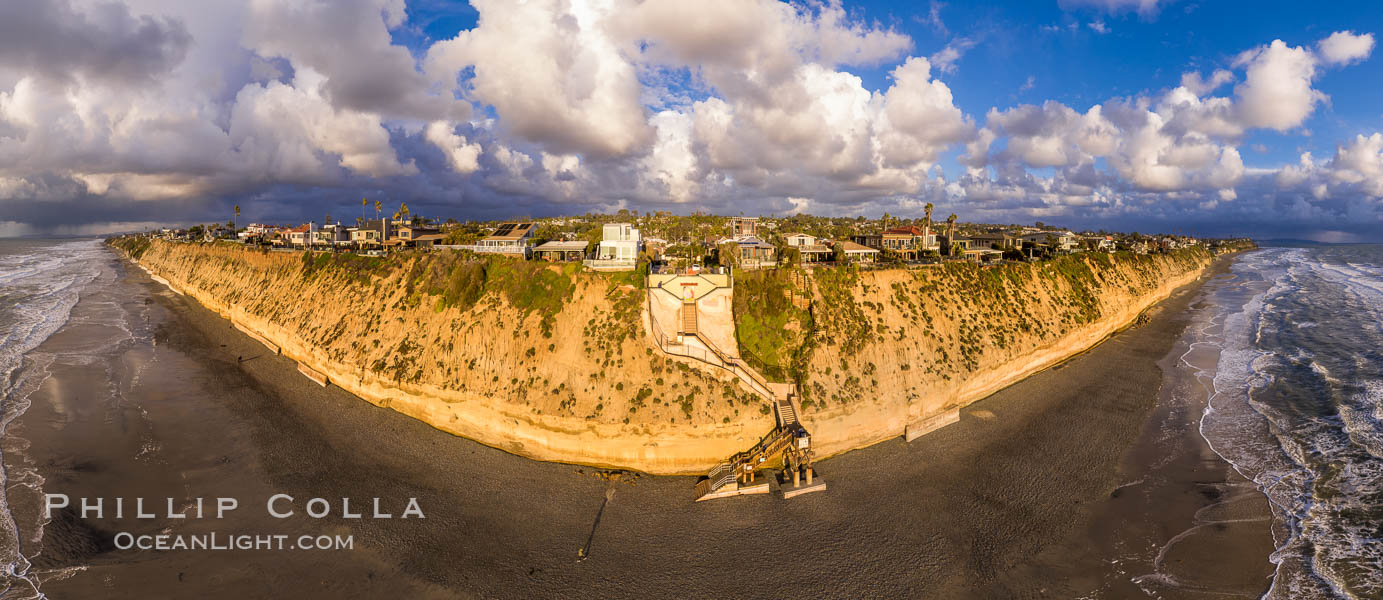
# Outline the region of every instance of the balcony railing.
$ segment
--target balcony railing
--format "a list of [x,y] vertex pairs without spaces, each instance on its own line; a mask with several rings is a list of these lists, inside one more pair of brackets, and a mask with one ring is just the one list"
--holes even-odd
[[637,264],[637,259],[631,258],[595,258],[582,261],[585,267],[597,270],[632,270],[636,268]]

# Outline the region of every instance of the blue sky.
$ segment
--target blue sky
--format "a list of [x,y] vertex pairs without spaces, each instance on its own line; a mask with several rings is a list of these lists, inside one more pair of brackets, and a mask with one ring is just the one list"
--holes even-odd
[[[979,2],[907,2],[867,0],[844,4],[851,17],[906,33],[914,42],[913,54],[931,56],[960,39],[974,43],[958,58],[955,71],[938,76],[950,85],[959,107],[970,115],[982,116],[990,109],[1055,100],[1081,110],[1112,98],[1149,94],[1177,85],[1183,71],[1228,68],[1238,53],[1278,38],[1292,45],[1308,45],[1338,30],[1383,31],[1383,10],[1370,10],[1367,3],[1321,2],[1304,9],[1301,2],[1171,2],[1143,14],[1134,8],[1112,10],[1099,5],[1023,0]],[[1311,116],[1301,130],[1286,134],[1261,130],[1246,137],[1245,165],[1268,168],[1296,160],[1301,153],[1329,154],[1340,140],[1363,131],[1383,131],[1383,87],[1370,82],[1383,81],[1383,61],[1370,60],[1344,71],[1324,73],[1317,87],[1330,95],[1330,103]],[[467,3],[438,0],[408,1],[408,25],[393,32],[395,41],[421,56],[432,42],[454,38],[459,31],[474,28],[480,13]],[[891,64],[853,70],[872,89],[886,88]],[[949,173],[959,172],[958,164],[944,165]]]
[[1383,99],[1373,35],[1383,28],[1383,13],[1367,2],[1203,2],[1148,0],[1039,0],[975,3],[718,0],[342,1],[184,4],[128,0],[103,10],[59,0],[35,10],[0,8],[0,149],[0,235],[91,233],[218,218],[238,203],[257,220],[286,222],[357,211],[361,195],[441,216],[496,218],[632,209],[762,214],[915,215],[927,201],[974,222],[1064,222],[1079,227],[1236,233],[1342,241],[1378,239],[1383,233]]

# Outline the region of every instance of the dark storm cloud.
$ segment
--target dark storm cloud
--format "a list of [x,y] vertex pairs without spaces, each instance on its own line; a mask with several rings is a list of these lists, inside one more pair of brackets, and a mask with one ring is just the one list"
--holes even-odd
[[263,53],[288,58],[294,67],[309,67],[326,76],[325,90],[335,107],[423,119],[463,119],[469,116],[469,105],[428,93],[428,83],[416,67],[414,59],[406,48],[392,45],[389,33],[380,23],[381,12],[376,2],[368,0],[341,0],[330,2],[261,2],[252,6],[246,37],[248,44]]
[[182,22],[145,16],[135,17],[121,4],[102,4],[87,12],[77,13],[66,0],[22,1],[0,2],[0,65],[25,73],[41,73],[59,80],[77,74],[89,78],[130,83],[148,81],[169,70],[181,61],[192,39]]

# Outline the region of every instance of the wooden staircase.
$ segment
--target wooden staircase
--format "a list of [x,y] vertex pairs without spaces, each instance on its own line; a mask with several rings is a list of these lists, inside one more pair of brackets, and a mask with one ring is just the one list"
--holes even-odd
[[789,427],[798,423],[797,413],[792,401],[792,394],[777,398],[775,403],[780,427]]
[[683,335],[696,335],[698,332],[698,314],[696,302],[683,302],[681,310],[681,315],[682,331]]

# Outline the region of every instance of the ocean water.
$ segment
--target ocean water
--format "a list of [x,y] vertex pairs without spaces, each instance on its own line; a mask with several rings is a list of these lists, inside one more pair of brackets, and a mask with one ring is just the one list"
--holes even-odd
[[1383,246],[1339,246],[1307,248],[1267,248],[1241,256],[1232,269],[1233,277],[1217,283],[1210,294],[1219,309],[1192,331],[1198,345],[1219,349],[1201,433],[1215,451],[1264,491],[1275,514],[1276,572],[1268,598],[1383,598]]
[[4,486],[0,486],[0,596],[11,598],[38,597],[37,582],[31,566],[42,535],[43,522],[35,522],[32,510],[24,514],[11,508],[17,503],[31,504],[40,496],[44,481],[30,461],[24,460],[25,440],[6,431],[12,422],[30,407],[30,396],[48,380],[54,361],[85,360],[81,350],[59,354],[39,350],[42,344],[73,318],[109,326],[126,333],[130,331],[124,311],[103,309],[99,303],[81,316],[72,313],[80,298],[103,284],[107,285],[116,279],[112,254],[104,249],[100,240],[0,240],[0,387],[3,391],[3,403],[0,407],[0,440],[6,457],[0,471]]

